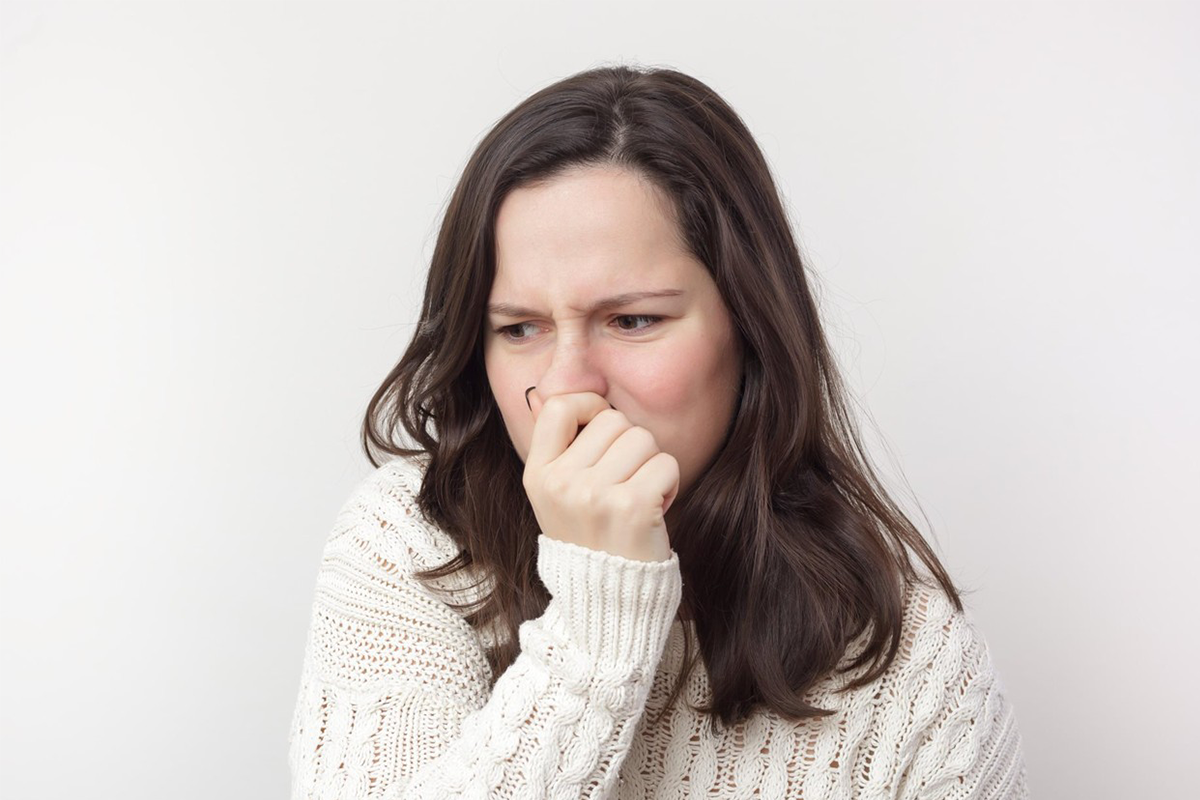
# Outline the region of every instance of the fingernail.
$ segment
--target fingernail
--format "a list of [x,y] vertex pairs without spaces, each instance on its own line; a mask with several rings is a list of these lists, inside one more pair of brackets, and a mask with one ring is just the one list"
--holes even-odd
[[531,386],[525,390],[525,398],[530,411],[532,411],[531,402],[529,399],[529,393],[537,386]]

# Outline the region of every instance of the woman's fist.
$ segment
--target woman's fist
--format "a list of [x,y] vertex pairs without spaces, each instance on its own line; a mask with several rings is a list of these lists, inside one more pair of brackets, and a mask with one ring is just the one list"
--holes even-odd
[[555,395],[543,402],[532,392],[526,394],[535,423],[522,481],[544,536],[635,560],[664,561],[672,556],[664,516],[677,495],[680,477],[677,459],[661,450],[649,430],[631,424],[624,414],[611,407],[599,394],[588,392]]

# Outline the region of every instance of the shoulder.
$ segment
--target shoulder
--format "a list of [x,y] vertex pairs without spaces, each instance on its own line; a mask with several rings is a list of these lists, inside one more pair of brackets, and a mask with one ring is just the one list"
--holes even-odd
[[450,537],[420,514],[416,501],[425,469],[420,459],[403,457],[374,469],[358,482],[339,511],[324,547],[315,587],[310,644],[316,669],[323,679],[364,691],[383,681],[389,686],[403,684],[424,689],[444,684],[454,696],[479,698],[491,669],[474,632],[456,609],[447,604],[442,588],[461,584],[458,575],[437,581],[420,580],[412,573],[448,562],[459,552]]
[[908,586],[902,631],[901,654],[908,669],[935,675],[947,685],[959,685],[968,677],[989,681],[995,680],[985,637],[969,607],[957,608],[940,584],[917,582]]
[[[967,606],[959,609],[940,585],[929,579],[929,583],[913,582],[906,590],[899,646],[894,659],[874,681],[845,692],[847,684],[863,676],[874,665],[870,663],[850,668],[831,679],[830,691],[819,694],[814,700],[847,716],[846,729],[855,729],[874,741],[870,771],[884,783],[899,781],[909,787],[898,796],[917,797],[975,796],[975,787],[1012,787],[1023,783],[1021,745],[1014,708],[1007,698],[993,664],[985,638]],[[851,659],[861,653],[871,634],[870,625],[847,654]],[[1003,790],[986,796],[1018,796]]]
[[[942,587],[928,578],[928,582],[913,582],[906,587],[899,643],[895,658],[877,680],[880,685],[893,687],[886,694],[893,695],[919,691],[927,698],[938,696],[943,703],[969,686],[977,690],[988,690],[996,680],[986,640],[969,608],[958,609]],[[840,688],[870,670],[871,663],[851,668],[851,664],[865,648],[874,629],[869,625],[848,648],[840,666],[845,670],[834,682]],[[881,687],[873,684],[872,694]]]
[[940,741],[939,748],[950,748],[949,740],[957,741],[970,750],[973,758],[978,756],[978,748],[995,738],[994,747],[1008,751],[1017,748],[1013,708],[1007,698],[984,634],[969,607],[957,608],[939,584],[915,583],[909,587],[899,653],[883,679],[884,696],[894,700],[885,714],[895,722],[907,726],[916,740],[936,738]]
[[877,698],[886,698],[876,712],[883,728],[907,732],[896,745],[897,764],[908,765],[910,785],[920,787],[915,797],[941,797],[974,787],[993,797],[1026,797],[1022,742],[1015,711],[996,670],[986,639],[969,608],[958,609],[939,585],[914,584],[909,591],[900,656]]
[[339,511],[325,547],[326,556],[351,549],[361,555],[371,554],[388,572],[401,571],[407,573],[437,566],[454,557],[460,551],[449,536],[425,517],[417,506],[416,497],[420,490],[427,464],[427,456],[400,456],[372,470],[355,487]]

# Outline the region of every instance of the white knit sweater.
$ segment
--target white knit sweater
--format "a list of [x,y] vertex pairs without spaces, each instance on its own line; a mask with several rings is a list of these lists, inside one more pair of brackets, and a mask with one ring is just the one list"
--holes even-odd
[[[682,589],[678,558],[642,563],[539,535],[537,569],[552,598],[544,614],[519,626],[520,654],[489,691],[485,645],[495,640],[491,631],[476,632],[438,596],[444,588],[465,587],[465,576],[453,576],[426,590],[410,573],[443,563],[458,552],[448,537],[419,514],[413,498],[421,483],[422,461],[400,458],[375,470],[358,486],[337,517],[322,556],[289,744],[293,799],[422,798],[780,798],[1028,798],[1020,735],[983,638],[968,615],[956,611],[941,591],[918,585],[910,592],[898,658],[880,680],[848,694],[833,693],[863,671],[827,678],[804,698],[836,714],[797,724],[762,709],[744,723],[715,735],[683,699],[699,704],[711,699],[703,662],[698,662],[681,698],[653,725],[683,664],[683,623],[675,617]],[[460,602],[475,595],[465,592],[442,596]],[[858,651],[865,635],[847,651],[847,661]]]

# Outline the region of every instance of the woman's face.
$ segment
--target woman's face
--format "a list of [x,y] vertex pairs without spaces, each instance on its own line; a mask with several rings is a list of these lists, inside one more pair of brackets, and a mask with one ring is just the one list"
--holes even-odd
[[[485,362],[489,383],[510,437],[522,461],[527,458],[534,422],[524,394],[530,385],[542,401],[561,393],[594,391],[634,423],[651,431],[659,447],[679,461],[681,496],[687,491],[720,447],[736,406],[741,374],[741,343],[717,288],[704,266],[682,248],[667,197],[634,173],[610,167],[574,170],[540,186],[515,189],[501,202],[496,221],[496,277],[490,293],[485,332]],[[593,308],[601,301],[621,294],[668,291],[672,295],[629,300],[617,306]]]

